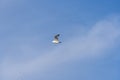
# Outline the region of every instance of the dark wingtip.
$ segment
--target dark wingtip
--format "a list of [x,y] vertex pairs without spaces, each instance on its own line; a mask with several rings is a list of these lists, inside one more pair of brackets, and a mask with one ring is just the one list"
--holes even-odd
[[60,36],[60,34],[56,34],[59,36]]

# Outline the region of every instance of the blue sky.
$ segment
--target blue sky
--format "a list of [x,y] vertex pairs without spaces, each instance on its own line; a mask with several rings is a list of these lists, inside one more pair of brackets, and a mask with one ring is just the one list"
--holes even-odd
[[[120,71],[120,49],[119,51],[120,43],[120,11],[119,0],[61,0],[5,0],[0,0],[0,34],[1,38],[0,43],[1,44],[0,49],[0,80],[120,80],[120,75],[119,77]],[[58,33],[61,34],[60,39],[63,43],[56,45],[52,44],[53,36]]]

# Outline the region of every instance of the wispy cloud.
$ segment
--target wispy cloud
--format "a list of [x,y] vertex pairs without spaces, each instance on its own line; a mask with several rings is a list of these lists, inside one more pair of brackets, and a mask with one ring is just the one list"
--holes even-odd
[[[100,56],[98,55],[103,55],[102,53],[106,50],[114,46],[117,42],[116,40],[120,37],[120,30],[119,28],[120,24],[120,20],[119,16],[115,17],[114,17],[106,19],[96,23],[91,29],[88,33],[82,36],[77,35],[77,36],[73,38],[68,41],[65,42],[60,45],[56,46],[57,47],[53,50],[49,51],[42,55],[34,59],[18,63],[17,61],[16,63],[14,59],[4,59],[3,63],[2,64],[2,73],[0,75],[2,75],[3,80],[17,80],[24,76],[31,74],[33,74],[37,72],[41,72],[41,73],[45,71],[45,70],[50,68],[50,66],[53,66],[57,64],[61,64],[63,62],[72,60],[76,58],[82,59],[89,58],[87,57],[92,58]],[[47,50],[46,48],[45,50]]]

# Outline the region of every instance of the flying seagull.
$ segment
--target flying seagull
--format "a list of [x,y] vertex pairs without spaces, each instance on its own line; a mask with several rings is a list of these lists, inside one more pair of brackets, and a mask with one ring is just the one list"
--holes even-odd
[[54,36],[54,40],[52,42],[55,44],[61,43],[58,38],[60,35],[61,34],[58,34]]

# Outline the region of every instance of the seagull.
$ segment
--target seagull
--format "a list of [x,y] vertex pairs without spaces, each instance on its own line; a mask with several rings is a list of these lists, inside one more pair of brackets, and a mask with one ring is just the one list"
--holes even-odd
[[54,40],[52,42],[55,44],[61,43],[58,38],[60,35],[61,34],[58,34],[54,36]]

